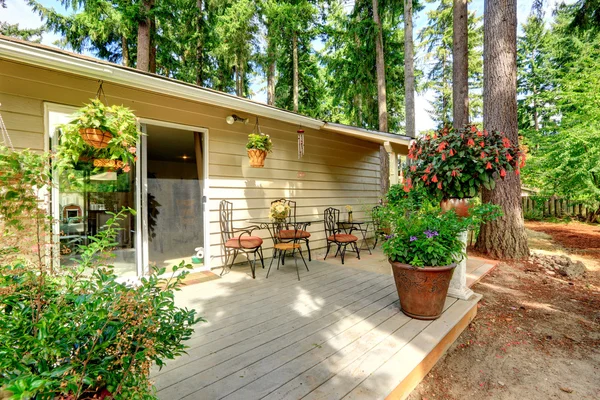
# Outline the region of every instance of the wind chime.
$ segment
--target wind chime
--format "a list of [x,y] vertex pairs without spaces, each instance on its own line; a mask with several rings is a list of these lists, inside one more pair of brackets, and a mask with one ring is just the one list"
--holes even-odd
[[305,142],[304,135],[304,131],[301,127],[297,130],[298,138],[298,159],[302,158],[304,154],[304,148]]

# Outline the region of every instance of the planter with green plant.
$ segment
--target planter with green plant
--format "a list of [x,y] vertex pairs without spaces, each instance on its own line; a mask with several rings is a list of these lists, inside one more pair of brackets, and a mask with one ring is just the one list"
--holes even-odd
[[252,133],[248,135],[248,141],[246,145],[247,151],[248,156],[250,161],[250,166],[254,168],[260,168],[264,167],[264,162],[268,153],[272,152],[272,142],[269,135],[267,135],[260,133]]
[[423,186],[432,197],[439,199],[444,210],[455,209],[460,216],[468,215],[469,199],[477,195],[482,187],[489,190],[493,189],[497,178],[503,179],[510,170],[518,174],[524,163],[524,155],[517,145],[511,142],[503,132],[480,130],[474,125],[461,129],[445,128],[433,134],[415,140],[408,151],[409,165],[404,172],[404,191],[411,191],[414,187]]
[[59,164],[72,167],[79,162],[93,160],[94,167],[103,168],[122,169],[127,173],[130,169],[132,164],[137,160],[136,149],[137,143],[141,134],[138,129],[137,118],[127,107],[114,105],[108,106],[98,99],[94,99],[74,113],[70,122],[59,127],[60,133],[60,139],[56,157]]
[[499,206],[487,204],[472,207],[469,217],[461,218],[453,210],[445,212],[435,203],[408,195],[405,199],[389,203],[380,209],[380,218],[390,229],[390,234],[386,236],[382,247],[391,264],[403,313],[411,317],[421,319],[435,319],[441,315],[454,269],[463,258],[463,244],[459,237],[460,233],[477,226],[481,223],[499,217],[501,213]]
[[[119,229],[119,221],[129,210],[114,215],[96,237],[80,249],[75,265],[56,267],[48,251],[57,247],[53,240],[52,221],[39,197],[48,194],[51,174],[49,157],[29,152],[12,152],[0,146],[0,170],[19,164],[20,170],[8,170],[0,179],[0,398],[23,399],[156,399],[156,391],[149,378],[150,368],[154,363],[161,368],[167,360],[182,354],[186,347],[183,342],[191,337],[194,323],[200,321],[194,311],[175,306],[174,291],[178,290],[190,266],[182,263],[174,267],[170,278],[162,279],[165,269],[155,270],[135,284],[121,283],[109,262]],[[16,184],[14,178],[18,173],[21,177]]]

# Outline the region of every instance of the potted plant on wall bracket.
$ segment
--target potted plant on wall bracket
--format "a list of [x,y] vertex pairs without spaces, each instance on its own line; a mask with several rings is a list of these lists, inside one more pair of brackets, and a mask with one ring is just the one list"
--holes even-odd
[[141,134],[138,129],[137,118],[127,107],[114,105],[110,106],[105,105],[100,99],[96,98],[74,113],[70,122],[59,127],[60,133],[60,140],[56,158],[59,165],[73,166],[79,162],[93,160],[94,167],[99,168],[121,169],[125,172],[130,171],[130,166],[137,160],[136,153],[136,145]]
[[462,129],[444,128],[431,135],[415,140],[408,151],[409,165],[405,171],[404,191],[409,191],[418,186],[423,186],[429,194],[441,200],[441,205],[444,210],[455,209],[458,215],[464,217],[469,214],[469,200],[477,195],[482,187],[489,190],[493,189],[497,178],[503,179],[510,170],[518,174],[525,161],[524,153],[501,132],[482,130],[473,125]]
[[248,135],[248,141],[246,145],[247,152],[250,162],[250,166],[254,168],[263,168],[266,157],[272,150],[272,142],[270,136],[261,133],[257,118],[255,126],[252,133]]
[[413,191],[402,199],[387,204],[380,209],[380,217],[385,225],[390,227],[390,233],[385,238],[382,247],[392,267],[402,310],[407,315],[414,318],[427,320],[438,318],[442,313],[450,282],[454,269],[464,256],[462,242],[459,237],[459,233],[477,226],[481,223],[495,219],[501,215],[501,209],[498,205],[485,204],[472,207],[469,217],[460,218],[453,210],[444,212],[438,204],[431,201],[416,198]]

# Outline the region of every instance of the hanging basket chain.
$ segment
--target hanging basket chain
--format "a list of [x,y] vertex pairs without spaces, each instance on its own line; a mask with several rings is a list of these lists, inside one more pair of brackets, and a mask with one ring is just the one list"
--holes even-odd
[[102,99],[100,99],[100,95],[101,97],[102,95],[104,104],[108,105],[108,104],[105,93],[103,89],[103,80],[99,80],[98,83],[99,83],[99,87],[96,94],[96,99],[98,99],[102,101]]
[[2,135],[2,141],[4,145],[8,147],[12,150],[14,150],[14,148],[9,134],[1,114],[0,115],[0,131]]

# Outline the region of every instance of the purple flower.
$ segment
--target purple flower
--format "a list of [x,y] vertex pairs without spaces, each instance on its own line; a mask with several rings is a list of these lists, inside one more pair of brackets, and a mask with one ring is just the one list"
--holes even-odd
[[440,234],[436,231],[427,230],[423,232],[425,234],[427,238],[432,238],[439,235]]
[[387,240],[391,239],[395,236],[392,234],[390,235],[386,235],[385,238]]
[[411,236],[410,238],[410,242],[412,242],[417,240],[419,239],[415,236]]

